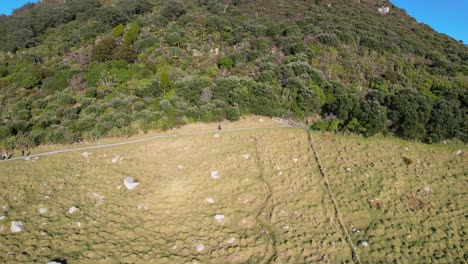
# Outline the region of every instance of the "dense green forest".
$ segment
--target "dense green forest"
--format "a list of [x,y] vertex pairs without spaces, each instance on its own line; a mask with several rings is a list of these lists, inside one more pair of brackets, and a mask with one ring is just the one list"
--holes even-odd
[[[454,138],[467,142],[468,68],[468,46],[417,22],[388,1],[362,0],[293,0],[289,1],[257,0],[163,0],[57,0],[25,5],[10,16],[0,16],[0,141],[4,153],[46,143],[71,143],[81,140],[94,140],[107,135],[122,136],[152,129],[166,129],[197,121],[235,120],[246,114],[273,115],[297,119],[312,118],[312,129],[358,133],[370,136],[377,133],[392,134],[405,138],[433,142]],[[391,8],[389,14],[382,14],[377,9],[382,6]]]

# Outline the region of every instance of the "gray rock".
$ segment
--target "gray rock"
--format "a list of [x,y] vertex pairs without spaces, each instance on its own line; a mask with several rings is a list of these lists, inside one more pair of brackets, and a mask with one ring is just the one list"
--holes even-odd
[[11,223],[11,227],[10,229],[12,233],[19,233],[24,231],[24,227],[22,222],[20,221],[12,221]]
[[220,222],[220,221],[224,220],[225,216],[221,214],[216,214],[214,217],[216,221]]
[[204,250],[204,246],[201,242],[201,244],[198,244],[196,248],[197,252],[200,252]]
[[124,179],[124,184],[128,190],[133,190],[135,187],[139,185],[139,181],[138,180],[131,177],[128,177]]
[[219,171],[211,171],[210,176],[212,177],[210,178],[216,179],[220,178],[220,176],[218,172]]
[[358,242],[358,245],[364,247],[368,247],[368,245],[369,245],[367,241],[361,240]]
[[68,212],[70,213],[68,214],[72,214],[79,210],[80,209],[76,206],[74,206],[70,208]]

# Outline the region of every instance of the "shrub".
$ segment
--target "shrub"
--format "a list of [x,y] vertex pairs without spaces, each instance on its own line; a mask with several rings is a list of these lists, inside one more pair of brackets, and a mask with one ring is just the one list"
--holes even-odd
[[226,118],[230,121],[235,121],[239,120],[239,119],[241,115],[239,108],[236,106],[230,106],[226,111]]
[[126,47],[128,47],[132,45],[137,39],[138,35],[140,32],[140,27],[138,23],[131,23],[126,33],[125,34],[123,45]]
[[183,2],[184,1],[178,0],[172,0],[168,1],[165,1],[164,5],[161,11],[161,15],[165,18],[169,20],[175,20],[181,16],[186,13],[186,7]]
[[229,57],[223,57],[219,59],[218,63],[218,67],[220,68],[231,69],[233,66],[233,60]]
[[115,37],[119,37],[123,35],[125,28],[123,24],[120,24],[113,28],[112,35]]
[[320,43],[331,46],[336,47],[340,46],[340,42],[336,34],[332,33],[328,33],[326,34],[320,34],[317,38]]
[[94,46],[91,52],[91,59],[97,61],[108,61],[112,59],[113,52],[114,48],[115,50],[116,44],[115,40],[113,36],[106,36]]

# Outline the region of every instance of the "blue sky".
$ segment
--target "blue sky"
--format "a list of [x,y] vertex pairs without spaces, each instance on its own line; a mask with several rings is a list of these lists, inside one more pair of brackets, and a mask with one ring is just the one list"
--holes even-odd
[[36,0],[0,0],[0,14],[5,14],[10,15],[13,9],[20,7],[29,2],[39,2]]
[[[415,17],[418,21],[429,25],[437,31],[447,34],[457,40],[463,40],[464,44],[468,44],[468,0],[391,0],[392,3],[401,8],[405,9],[409,15]],[[11,14],[12,9],[17,8],[28,2],[38,2],[33,0],[0,0],[0,14]]]
[[415,18],[419,22],[425,23],[437,31],[447,34],[457,40],[463,40],[464,44],[468,44],[468,0],[391,0],[392,3],[397,6],[404,9],[409,15]]

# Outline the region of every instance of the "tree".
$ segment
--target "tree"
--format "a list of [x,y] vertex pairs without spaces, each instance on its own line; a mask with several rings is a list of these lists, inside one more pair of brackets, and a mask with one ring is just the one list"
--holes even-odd
[[202,94],[202,90],[211,86],[212,84],[210,80],[209,79],[201,78],[194,78],[192,79],[184,80],[178,83],[176,89],[176,94],[187,101],[188,102],[193,104],[197,104],[200,99]]
[[372,136],[377,133],[386,131],[386,122],[387,118],[386,113],[386,108],[375,101],[365,101],[361,107],[362,110],[359,118],[359,122],[363,127],[365,129],[364,134],[367,136]]
[[101,61],[107,61],[112,60],[112,58],[113,52],[116,47],[116,43],[114,37],[109,35],[107,36],[106,36],[93,47],[91,54],[91,58],[92,60]]
[[298,91],[297,98],[296,97],[297,105],[298,105],[300,109],[304,111],[305,116],[308,116],[314,113],[318,113],[320,109],[320,100],[319,95],[309,88],[310,87],[305,86],[301,86]]
[[257,83],[253,89],[253,95],[251,107],[251,111],[256,114],[263,115],[280,115],[282,108],[282,104],[280,99],[281,97],[281,87],[277,84]]
[[457,131],[459,131],[461,126],[461,115],[458,107],[453,103],[444,99],[440,99],[435,103],[431,113],[431,115],[426,127],[427,129],[427,137],[430,142],[437,142],[443,139],[449,139],[457,135]]
[[12,136],[11,136],[0,141],[0,148],[2,155],[1,154],[1,159],[9,159],[13,154],[13,150],[14,152],[17,143],[16,141],[16,137]]
[[401,94],[389,96],[387,106],[389,110],[388,115],[389,118],[392,122],[392,128],[396,133],[402,137],[410,139],[423,139],[426,135],[426,125],[431,115],[432,105],[431,101],[426,97],[422,95],[417,95],[410,93],[407,94],[403,93],[399,93]]
[[28,150],[34,146],[34,142],[31,136],[22,132],[21,132],[17,134],[16,139],[17,145],[20,150],[21,148],[21,156],[24,156],[27,152]]
[[161,11],[161,15],[165,18],[169,20],[173,21],[180,17],[181,16],[186,13],[187,9],[182,0],[171,0],[169,1],[165,1],[165,3]]
[[164,94],[165,93],[166,93],[173,89],[173,87],[172,83],[170,79],[170,77],[166,70],[165,70],[161,73],[160,78],[160,86]]

